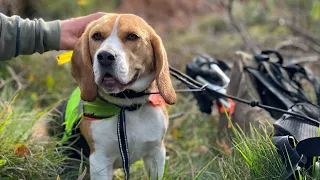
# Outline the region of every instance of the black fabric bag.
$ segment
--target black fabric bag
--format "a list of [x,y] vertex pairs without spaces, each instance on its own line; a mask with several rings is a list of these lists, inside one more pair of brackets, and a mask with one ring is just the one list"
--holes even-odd
[[[259,95],[263,104],[283,109],[288,109],[295,104],[301,102],[307,102],[311,103],[311,101],[306,95],[305,89],[302,87],[301,80],[304,79],[308,80],[313,86],[317,98],[317,102],[319,105],[320,97],[320,86],[317,80],[306,68],[301,66],[298,64],[292,64],[284,65],[282,57],[279,52],[272,50],[261,51],[261,54],[253,56],[258,64],[258,68],[247,67],[245,68],[255,79]],[[272,117],[276,119],[280,118],[283,114],[275,112],[270,112]],[[272,62],[269,57],[270,54],[275,54],[277,58],[278,62]]]
[[312,118],[318,122],[318,123],[311,122],[305,119],[304,119],[289,115],[284,115],[273,124],[275,131],[272,141],[277,148],[278,153],[280,154],[287,167],[288,176],[287,179],[294,179],[294,174],[298,175],[298,171],[302,168],[311,169],[313,162],[313,157],[317,157],[320,156],[320,139],[319,134],[320,116],[320,107],[312,104],[304,102],[305,103],[298,103],[292,106],[288,111],[294,112]]

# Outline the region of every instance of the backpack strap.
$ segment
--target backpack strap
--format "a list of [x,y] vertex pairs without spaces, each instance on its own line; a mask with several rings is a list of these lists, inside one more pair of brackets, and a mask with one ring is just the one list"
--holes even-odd
[[[283,58],[279,52],[275,50],[264,50],[259,54],[254,56],[257,63],[258,63],[260,71],[266,71],[266,72],[278,87],[282,89],[286,93],[291,96],[294,102],[311,102],[306,95],[300,83],[300,78],[298,74],[310,82],[313,86],[313,88],[317,98],[317,104],[320,105],[320,84],[317,79],[308,68],[302,66],[298,63],[292,63],[284,66],[284,62]],[[271,62],[269,56],[273,54],[276,56],[278,60],[277,62]]]
[[260,53],[263,55],[268,55],[272,54],[276,55],[277,59],[278,57],[278,62],[277,63],[281,65],[283,64],[283,60],[284,61],[282,56],[278,51],[274,50],[264,50]]
[[317,98],[317,104],[320,105],[320,84],[318,80],[313,74],[310,69],[309,69],[305,67],[303,67],[304,73],[305,73],[305,77],[310,81],[314,88],[315,93]]
[[285,163],[288,174],[286,178],[288,180],[294,179],[294,176],[298,176],[298,174],[301,168],[308,168],[313,164],[309,161],[311,161],[313,156],[314,157],[320,156],[320,137],[315,137],[306,139],[299,142],[295,145],[295,141],[294,137],[290,136],[286,135],[288,136],[275,136],[271,138],[273,143],[276,147],[277,148],[277,152],[280,154],[282,159]]
[[[302,77],[309,81],[312,85],[317,98],[317,104],[320,105],[320,85],[317,79],[313,74],[311,70],[306,67],[303,67],[299,64],[293,63],[295,64],[288,64],[288,65],[284,67],[291,75],[291,77],[294,77],[294,75],[299,73],[304,76]],[[292,78],[290,79],[295,79],[293,78]]]
[[286,68],[281,65],[282,64],[274,63],[269,61],[265,61],[260,63],[259,66],[260,71],[265,71],[270,77],[273,81],[275,85],[290,96],[294,102],[310,102],[310,101],[305,94],[299,82],[294,80],[293,75],[294,77],[294,74],[290,75],[289,74]]
[[282,93],[279,89],[275,87],[274,83],[270,79],[266,78],[266,76],[260,71],[254,68],[246,67],[245,70],[249,72],[252,75],[260,82],[269,90],[287,107],[287,109],[293,105],[294,103]]
[[292,179],[295,175],[295,173],[298,173],[299,169],[305,166],[307,162],[307,157],[302,154],[301,156],[295,148],[294,143],[295,145],[294,138],[291,136],[275,136],[271,139],[276,148],[277,148],[277,152],[280,154],[282,159],[285,163],[288,174],[286,178],[287,179]]

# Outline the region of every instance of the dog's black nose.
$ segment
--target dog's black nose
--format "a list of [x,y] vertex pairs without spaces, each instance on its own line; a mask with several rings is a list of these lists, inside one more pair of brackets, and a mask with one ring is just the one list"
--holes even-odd
[[114,61],[115,61],[115,55],[107,51],[102,51],[97,54],[97,58],[98,62],[102,65],[108,65]]

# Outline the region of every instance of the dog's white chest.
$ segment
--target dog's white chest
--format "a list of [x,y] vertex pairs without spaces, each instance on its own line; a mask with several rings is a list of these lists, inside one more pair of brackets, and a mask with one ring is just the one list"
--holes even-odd
[[[130,160],[131,164],[145,156],[148,152],[153,150],[155,148],[161,146],[162,139],[165,133],[167,126],[164,113],[163,113],[162,109],[158,107],[156,108],[148,104],[144,105],[135,111],[125,111],[126,129],[129,148]],[[94,146],[95,152],[105,153],[113,165],[114,168],[120,168],[122,165],[117,136],[117,126],[118,116],[115,116],[108,120],[104,120],[94,121],[91,124],[92,137],[94,142]]]

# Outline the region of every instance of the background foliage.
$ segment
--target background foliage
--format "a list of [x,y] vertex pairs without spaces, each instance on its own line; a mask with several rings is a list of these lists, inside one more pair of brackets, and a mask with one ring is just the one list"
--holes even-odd
[[[20,0],[14,1],[0,0],[0,11],[8,15],[18,14],[26,18],[42,18],[46,20],[63,19],[89,14],[98,11],[136,13],[146,19],[157,31],[163,39],[168,53],[170,64],[175,67],[184,70],[185,64],[192,61],[193,56],[199,53],[206,53],[223,60],[232,65],[234,51],[241,50],[252,52],[254,48],[265,49],[282,47],[281,52],[289,59],[310,56],[319,56],[320,50],[320,45],[309,40],[306,36],[289,25],[305,30],[310,34],[319,37],[320,31],[320,0],[286,0],[282,1],[272,0],[235,0],[232,5],[232,12],[228,12],[228,1],[222,0],[201,0],[197,1],[177,0],[152,0],[148,1],[130,0],[76,0],[72,1],[60,0]],[[48,52],[41,55],[37,54],[30,56],[20,56],[9,61],[0,62],[0,178],[9,177],[27,179],[42,179],[65,178],[63,165],[64,156],[59,153],[53,144],[46,152],[34,150],[33,144],[29,142],[29,130],[32,124],[46,109],[62,99],[67,97],[76,85],[70,73],[70,64],[58,66],[54,57],[61,52]],[[179,95],[178,104],[170,108],[171,114],[183,111],[185,116],[172,120],[166,139],[168,168],[167,179],[269,179],[273,175],[264,176],[251,169],[230,142],[224,143],[217,143],[217,115],[215,111],[210,117],[199,112],[191,94]],[[14,148],[22,144],[32,150],[33,154],[29,158],[17,157]],[[133,179],[140,179],[147,176],[143,170],[142,162],[137,162],[132,171]],[[319,60],[312,65],[313,70],[319,75]],[[122,175],[121,169],[115,173],[115,179],[121,179]],[[256,139],[263,138],[262,142],[268,141],[262,136],[256,134],[251,138]],[[79,162],[75,167],[75,180],[78,175]],[[162,6],[153,5],[160,1]],[[19,79],[13,79],[15,73]],[[179,82],[174,82],[176,86],[180,86]],[[39,176],[40,171],[45,176]]]

